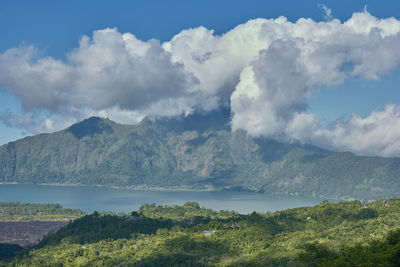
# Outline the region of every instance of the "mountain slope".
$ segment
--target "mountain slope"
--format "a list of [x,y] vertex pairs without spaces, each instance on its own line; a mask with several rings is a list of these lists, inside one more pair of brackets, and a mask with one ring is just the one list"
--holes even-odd
[[270,140],[251,138],[241,131],[231,132],[229,126],[229,112],[222,111],[205,115],[196,114],[183,119],[167,119],[156,121],[145,119],[137,125],[121,125],[106,119],[92,117],[59,132],[24,138],[0,147],[0,182],[37,183],[57,183],[116,186],[137,186],[199,189],[210,188],[219,190],[226,189],[242,189],[281,194],[296,194],[332,198],[350,198],[373,199],[393,196],[400,191],[400,158],[359,157],[349,153],[336,153],[309,146],[294,144],[285,144]]

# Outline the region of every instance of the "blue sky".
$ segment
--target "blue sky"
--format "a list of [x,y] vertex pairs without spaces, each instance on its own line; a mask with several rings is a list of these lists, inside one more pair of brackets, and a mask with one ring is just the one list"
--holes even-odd
[[150,0],[146,1],[118,0],[114,1],[96,0],[81,1],[77,0],[62,1],[44,0],[37,1],[4,0],[0,1],[0,33],[2,37],[0,45],[0,50],[3,51],[11,47],[19,46],[22,42],[33,43],[45,49],[47,55],[62,58],[66,52],[77,46],[78,39],[82,34],[90,35],[93,30],[109,27],[118,27],[120,32],[131,32],[141,39],[155,38],[164,41],[168,40],[174,35],[183,29],[201,26],[213,29],[219,34],[231,29],[239,24],[255,18],[274,18],[280,16],[286,16],[292,22],[302,17],[311,18],[318,21],[323,19],[323,12],[318,5],[324,4],[331,9],[334,17],[345,20],[351,17],[353,12],[360,11],[366,6],[374,16],[384,18],[393,16],[399,18],[400,2],[395,0],[389,1],[360,0],[342,1],[317,1],[313,0],[301,1],[286,0],[278,1],[252,0],[247,1],[217,0],[189,1],[185,0],[159,1]]
[[146,1],[78,1],[74,0],[68,1],[35,1],[3,0],[0,4],[1,33],[2,39],[0,46],[1,50],[20,45],[23,41],[36,44],[46,49],[46,54],[56,57],[63,57],[65,52],[77,46],[78,37],[84,34],[90,35],[93,30],[109,27],[117,27],[122,32],[131,32],[141,39],[157,38],[162,41],[168,40],[174,35],[183,29],[200,26],[215,29],[217,33],[222,33],[247,20],[260,17],[269,18],[280,16],[286,16],[289,20],[294,21],[301,17],[305,17],[320,21],[323,17],[323,13],[318,4],[323,3],[333,10],[335,17],[346,19],[350,17],[354,11],[361,11],[367,4],[369,10],[378,17],[386,17],[399,15],[394,12],[399,5],[396,0],[384,6],[376,1],[346,1],[345,6],[339,1],[228,1],[221,0],[213,1],[156,1],[152,0]]
[[[138,40],[147,41],[153,38],[163,43],[170,40],[175,35],[185,29],[203,26],[208,29],[213,29],[217,35],[224,34],[238,25],[255,18],[275,18],[282,16],[295,23],[299,18],[309,18],[315,21],[323,21],[325,14],[321,5],[324,5],[332,11],[332,16],[343,22],[351,18],[354,12],[361,12],[366,5],[369,13],[376,18],[394,17],[400,20],[400,1],[231,1],[220,0],[208,1],[84,1],[36,1],[2,0],[0,4],[0,54],[10,49],[23,46],[34,45],[39,52],[39,57],[50,57],[56,60],[66,61],[69,54],[77,49],[80,38],[84,35],[91,37],[93,31],[116,27],[120,33],[133,33]],[[380,75],[378,79],[369,79],[349,78],[343,83],[332,87],[323,85],[307,100],[308,108],[306,113],[312,113],[319,119],[321,124],[326,125],[339,118],[348,118],[352,112],[366,118],[373,110],[383,110],[387,104],[400,105],[400,67],[390,69],[385,75]],[[21,100],[19,96],[11,95],[0,81],[0,113],[9,112],[21,115]],[[4,122],[0,122],[0,145],[31,134],[28,129],[7,126]],[[60,116],[47,111],[36,116]]]

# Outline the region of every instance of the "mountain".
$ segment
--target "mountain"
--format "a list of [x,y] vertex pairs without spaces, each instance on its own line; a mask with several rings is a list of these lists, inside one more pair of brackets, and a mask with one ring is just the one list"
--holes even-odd
[[0,182],[7,183],[13,182],[35,184],[75,184],[129,187],[148,187],[235,190],[249,190],[268,193],[302,195],[338,199],[377,199],[392,196],[400,191],[400,159],[356,156],[348,152],[331,152],[309,145],[287,144],[268,139],[252,138],[242,131],[231,132],[229,124],[229,111],[223,111],[207,114],[196,114],[180,119],[165,119],[153,121],[147,118],[136,125],[122,125],[105,118],[92,117],[61,131],[49,134],[42,134],[24,138],[0,147]]

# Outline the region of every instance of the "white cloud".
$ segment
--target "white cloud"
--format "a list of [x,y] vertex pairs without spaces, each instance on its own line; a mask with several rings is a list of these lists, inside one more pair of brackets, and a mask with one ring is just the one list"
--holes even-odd
[[[69,53],[64,62],[50,57],[40,57],[33,46],[11,48],[0,55],[0,85],[20,100],[25,113],[21,117],[6,115],[9,121],[33,132],[54,130],[64,126],[64,122],[76,121],[91,115],[106,116],[121,123],[136,123],[145,116],[167,116],[186,115],[197,110],[209,111],[228,104],[232,112],[232,129],[245,129],[250,135],[309,142],[333,149],[350,150],[360,154],[400,155],[400,149],[389,148],[394,139],[378,137],[379,130],[371,134],[365,129],[366,137],[379,139],[379,146],[366,146],[358,136],[364,132],[351,124],[358,120],[365,120],[354,115],[348,122],[340,122],[334,130],[321,128],[315,116],[306,113],[308,97],[322,86],[334,86],[343,83],[348,76],[363,79],[376,79],[388,73],[400,63],[400,22],[394,18],[379,19],[366,12],[356,13],[344,23],[332,18],[331,11],[323,5],[328,21],[318,22],[303,18],[291,23],[285,18],[251,20],[238,26],[222,35],[216,35],[213,30],[200,27],[181,31],[169,41],[161,44],[156,40],[142,41],[129,33],[119,33],[116,28],[94,31],[92,37],[82,37],[77,48]],[[342,131],[355,140],[351,142],[344,137],[336,138]],[[310,129],[320,134],[307,137]],[[392,112],[392,116],[397,116],[398,112]],[[387,108],[384,113],[390,113]],[[375,124],[379,127],[378,119]]]
[[74,67],[78,76],[72,87],[74,91],[71,95],[71,102],[78,103],[74,105],[88,106],[97,110],[117,106],[126,109],[134,110],[141,109],[168,98],[193,97],[196,93],[196,87],[197,79],[183,68],[182,63],[171,63],[170,54],[164,51],[157,40],[151,40],[145,43],[138,40],[131,34],[121,34],[113,28],[94,32],[92,41],[86,37],[82,38],[78,49],[72,52],[68,58]]
[[324,20],[329,21],[333,19],[332,10],[327,7],[326,5],[322,4],[318,4],[318,7],[322,9],[324,13]]
[[65,91],[70,87],[70,81],[74,79],[73,74],[73,69],[69,66],[58,60],[47,57],[41,58],[34,60],[38,55],[38,51],[32,46],[24,46],[22,47],[9,49],[0,55],[0,84],[8,91],[15,95],[22,103],[25,110],[30,110],[38,107],[49,110],[54,110],[64,105],[63,97]]
[[[106,29],[94,32],[91,39],[85,36],[80,40],[79,47],[68,55],[68,61],[64,62],[50,58],[38,58],[36,49],[32,46],[9,49],[0,55],[0,83],[8,91],[20,99],[25,112],[31,113],[42,110],[75,117],[79,119],[90,110],[102,114],[108,110],[119,110],[123,113],[131,111],[139,117],[144,115],[159,116],[166,114],[170,116],[190,112],[195,108],[205,109],[214,108],[212,104],[217,105],[212,97],[208,98],[198,91],[198,79],[185,69],[181,63],[171,61],[171,55],[163,49],[158,41],[154,40],[143,42],[137,39],[131,34],[121,34],[115,29]],[[138,117],[134,117],[129,121],[136,122]]]
[[296,114],[285,130],[288,138],[299,140],[305,143],[310,143],[330,149],[341,151],[351,151],[357,154],[364,155],[399,156],[400,146],[400,106],[389,104],[381,111],[373,111],[367,118],[362,118],[354,114],[346,121],[339,120],[334,123],[328,128],[322,128],[318,125],[318,121],[314,115],[310,114]]
[[331,139],[327,138],[306,138],[311,135],[310,131],[325,133],[323,136],[327,137],[329,130],[320,128],[318,121],[313,115],[305,114],[307,107],[307,101],[310,95],[321,86],[333,86],[341,84],[348,77],[357,77],[363,79],[377,79],[399,65],[400,57],[400,22],[393,19],[379,20],[367,13],[357,13],[348,21],[342,24],[337,20],[317,23],[311,20],[301,19],[294,24],[286,22],[267,21],[264,27],[268,33],[277,32],[279,36],[274,36],[267,48],[260,50],[258,58],[252,61],[248,67],[244,69],[239,82],[231,96],[231,109],[233,113],[232,124],[232,129],[244,129],[252,135],[283,139],[298,140],[332,149],[349,150],[359,154],[372,154],[388,156],[400,156],[400,150],[389,149],[393,140],[372,135],[365,130],[366,135],[377,139],[381,147],[366,146],[351,130],[356,131],[356,128],[348,126],[349,140],[342,137],[334,139],[335,135],[330,135]]

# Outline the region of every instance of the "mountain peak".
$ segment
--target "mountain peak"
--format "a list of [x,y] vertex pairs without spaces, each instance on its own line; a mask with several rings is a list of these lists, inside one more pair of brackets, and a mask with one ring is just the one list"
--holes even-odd
[[112,133],[113,131],[111,124],[115,123],[106,118],[102,118],[94,116],[91,117],[86,119],[73,125],[66,130],[70,132],[77,138],[80,139],[86,136],[92,136],[96,134],[101,134],[104,132],[108,133]]
[[153,121],[147,116],[143,118],[139,123],[139,125],[148,125],[152,123]]

